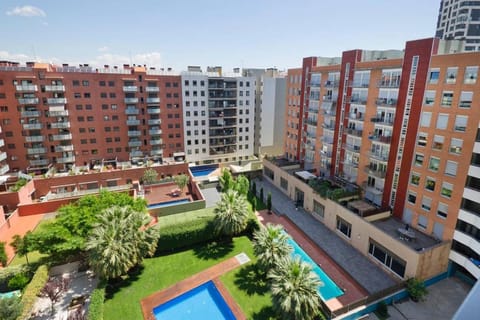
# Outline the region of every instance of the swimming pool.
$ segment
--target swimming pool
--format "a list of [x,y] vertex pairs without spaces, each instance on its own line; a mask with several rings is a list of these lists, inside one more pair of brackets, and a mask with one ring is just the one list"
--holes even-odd
[[16,297],[20,297],[21,295],[21,291],[19,290],[14,290],[16,291],[12,291],[4,293],[0,293],[0,299],[5,298],[10,298],[16,296]]
[[186,203],[190,202],[190,199],[181,199],[177,200],[174,200],[160,203],[152,204],[148,205],[147,208],[149,209],[153,209],[170,206]]
[[218,168],[218,165],[206,165],[202,166],[198,166],[190,167],[190,170],[192,174],[194,177],[198,177],[207,176]]
[[236,318],[231,310],[212,281],[209,281],[201,285],[186,292],[181,295],[154,308],[153,311],[155,319],[160,320],[169,319],[182,320],[199,320],[203,319],[216,320],[235,320]]
[[318,275],[323,284],[319,289],[320,296],[324,301],[343,295],[344,293],[335,283],[303,250],[290,236],[287,241],[292,247],[293,249],[292,255],[300,257],[302,261],[309,263],[313,267],[312,271]]

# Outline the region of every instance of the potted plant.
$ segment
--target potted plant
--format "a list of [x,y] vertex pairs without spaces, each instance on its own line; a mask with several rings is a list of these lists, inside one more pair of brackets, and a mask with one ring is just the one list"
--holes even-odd
[[407,280],[407,291],[409,295],[414,302],[423,301],[428,293],[428,291],[426,288],[424,283],[420,280],[415,278],[410,278],[412,279]]

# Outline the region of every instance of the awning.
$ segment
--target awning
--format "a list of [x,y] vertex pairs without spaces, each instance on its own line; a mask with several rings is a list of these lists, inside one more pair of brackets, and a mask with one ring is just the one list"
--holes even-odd
[[317,177],[313,174],[307,171],[298,171],[300,172],[295,172],[296,175],[305,180],[309,180],[310,179],[315,178]]

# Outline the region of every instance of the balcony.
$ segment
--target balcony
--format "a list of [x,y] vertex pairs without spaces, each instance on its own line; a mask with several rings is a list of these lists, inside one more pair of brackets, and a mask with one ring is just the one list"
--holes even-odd
[[53,141],[58,141],[71,140],[72,138],[72,134],[70,133],[66,134],[64,134],[54,135],[52,137]]
[[51,128],[59,128],[61,129],[70,128],[70,122],[68,121],[64,121],[66,122],[61,122],[51,123]]
[[50,105],[60,105],[68,103],[66,98],[47,98],[47,104]]
[[157,128],[153,129],[149,129],[149,131],[148,131],[150,135],[158,135],[162,134],[162,130]]
[[32,135],[34,136],[26,136],[26,142],[43,142],[44,140],[44,136]]
[[6,152],[0,152],[0,162],[5,160],[7,159],[7,155]]
[[161,91],[159,89],[159,87],[153,86],[147,86],[146,88],[145,86],[145,91],[148,92],[157,92]]
[[399,88],[400,82],[400,80],[381,80],[377,82],[377,87],[380,88]]
[[40,148],[27,148],[27,154],[30,155],[41,154],[45,154],[47,151],[47,149],[43,147],[38,147]]
[[140,124],[140,120],[135,119],[131,119],[126,121],[127,125],[138,125]]
[[47,159],[40,159],[38,160],[30,160],[30,165],[34,167],[41,166],[45,166],[49,164],[51,162]]
[[369,156],[374,159],[377,160],[384,162],[388,162],[388,154],[385,154],[373,152],[369,152]]
[[38,104],[39,102],[39,98],[35,98],[37,97],[33,98],[19,98],[18,100],[19,104]]
[[380,97],[376,99],[376,103],[378,106],[395,107],[396,107],[398,99],[388,98],[380,98]]
[[333,144],[334,138],[330,136],[323,136],[321,139],[321,140],[325,145],[325,143],[328,144]]
[[147,98],[146,100],[148,105],[149,104],[156,104],[160,103],[160,98],[158,97],[151,97],[153,98]]
[[324,86],[328,88],[337,88],[339,85],[339,80],[328,80],[326,81]]
[[129,130],[127,133],[128,137],[136,137],[141,136],[141,131],[135,130]]
[[360,146],[357,145],[345,144],[345,149],[352,152],[359,153],[360,151]]
[[138,150],[134,150],[136,151],[132,151],[131,150],[130,155],[131,158],[136,157],[143,157],[143,152]]
[[365,97],[351,97],[346,101],[352,104],[357,104],[366,105],[367,103],[367,98]]
[[364,172],[370,175],[372,175],[381,179],[384,179],[386,175],[386,171],[378,170],[373,167],[371,167],[367,165],[368,166],[365,166]]
[[358,168],[358,164],[359,166],[358,162],[354,162],[350,160],[344,160],[343,163],[344,165],[349,166],[354,168]]
[[65,92],[65,86],[63,85],[46,85],[45,87],[45,91],[48,92]]
[[333,151],[326,151],[320,150],[319,153],[320,154],[325,157],[327,157],[331,158],[333,153],[331,152]]
[[67,156],[69,157],[65,157],[57,158],[57,163],[71,163],[75,162],[75,156]]
[[357,88],[367,88],[369,87],[369,83],[368,82],[358,81],[353,80],[348,84],[352,87]]
[[16,85],[16,91],[21,92],[37,92],[38,90],[38,89],[37,85],[27,84],[23,84],[21,85]]
[[129,141],[128,144],[129,147],[138,147],[142,146],[142,142],[140,141]]
[[150,151],[150,153],[152,156],[156,156],[163,155],[163,149],[154,149]]
[[160,125],[161,123],[161,119],[150,119],[147,121],[148,125]]
[[0,139],[0,148],[3,147],[4,147],[5,143],[3,139]]
[[23,124],[23,129],[28,130],[35,130],[42,129],[43,126],[42,123],[26,123],[28,124]]
[[22,111],[21,113],[21,117],[39,117],[41,114],[41,112],[39,111]]
[[371,193],[375,195],[379,195],[383,194],[384,190],[382,187],[371,186],[367,185],[366,187],[366,191]]
[[73,145],[57,145],[59,146],[55,146],[55,152],[70,152],[74,150],[74,149]]
[[318,120],[316,120],[308,118],[306,122],[306,124],[314,126],[317,126],[318,122]]
[[392,137],[390,136],[373,135],[368,137],[369,139],[369,140],[383,143],[388,144],[391,142]]
[[138,115],[139,113],[139,109],[135,108],[127,108],[125,111],[126,114],[129,115]]
[[363,121],[364,121],[364,115],[361,113],[349,113],[348,118],[352,120]]
[[356,136],[358,137],[362,137],[363,131],[364,130],[348,129],[347,130],[347,134],[350,135]]
[[134,97],[132,98],[124,98],[124,102],[127,104],[134,103],[138,103],[138,98]]
[[55,117],[68,116],[69,114],[68,110],[55,110],[53,111],[49,111],[47,115],[49,117]]
[[8,173],[10,169],[8,164],[4,164],[6,165],[0,166],[0,175],[3,175],[7,173],[7,171]]
[[394,122],[393,119],[389,119],[380,117],[374,117],[370,119],[371,122],[377,124],[391,126],[393,126]]
[[163,144],[163,140],[161,139],[154,139],[156,140],[151,140],[149,141],[150,145],[159,145]]
[[123,91],[126,92],[137,92],[138,89],[137,86],[123,86]]
[[160,114],[160,107],[155,107],[157,108],[147,108],[147,113],[150,114]]
[[322,127],[325,129],[330,130],[334,130],[335,128],[335,123],[322,123]]

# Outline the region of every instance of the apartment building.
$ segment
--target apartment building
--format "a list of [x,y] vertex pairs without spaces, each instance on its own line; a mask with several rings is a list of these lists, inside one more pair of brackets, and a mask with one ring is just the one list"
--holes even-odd
[[0,124],[0,176],[8,172],[9,170],[9,166],[7,162],[7,155],[5,151],[5,144],[2,133],[2,128]]
[[105,66],[99,70],[86,65],[75,66],[29,63],[25,66],[10,62],[0,62],[0,120],[3,128],[7,159],[10,169],[42,173],[54,167],[58,170],[67,170],[73,166],[81,166],[128,161],[136,162],[148,160],[160,161],[164,158],[181,155],[184,150],[181,89],[180,76],[162,70],[148,69],[144,66],[133,66],[125,65],[121,68]]
[[450,0],[441,0],[437,24],[436,37],[443,39],[454,40],[461,40],[462,42],[458,44],[461,51],[480,51],[480,1]]
[[183,109],[183,117],[185,132],[184,141],[187,161],[202,164],[238,161],[249,159],[254,153],[253,143],[255,127],[255,91],[256,81],[254,77],[243,77],[238,69],[231,73],[224,73],[220,67],[208,68],[207,72],[203,72],[199,67],[189,67],[187,72],[181,73]]
[[[375,51],[355,50],[343,52],[341,58],[326,58],[312,57],[304,58],[302,68],[289,70],[287,85],[287,131],[284,154],[287,159],[301,161],[303,168],[327,178],[350,190],[359,190],[366,201],[383,210],[391,210],[393,216],[421,233],[440,240],[454,240],[454,248],[460,248],[459,239],[470,249],[462,251],[462,262],[480,265],[477,229],[479,208],[477,203],[480,198],[476,177],[478,162],[475,149],[480,116],[475,108],[480,104],[478,73],[480,62],[480,52],[453,53],[450,41],[435,39],[423,39],[407,42],[404,51]],[[458,235],[467,231],[468,241]],[[296,84],[295,75],[304,79]],[[464,225],[465,218],[471,226]]]

